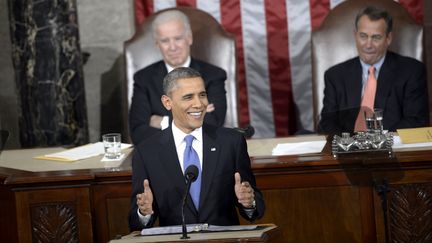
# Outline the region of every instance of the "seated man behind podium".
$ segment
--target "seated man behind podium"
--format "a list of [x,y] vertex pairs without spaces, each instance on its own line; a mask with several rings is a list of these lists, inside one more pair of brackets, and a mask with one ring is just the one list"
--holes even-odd
[[190,161],[187,151],[187,137],[191,134],[192,149],[196,156],[194,161],[199,169],[198,178],[192,185],[185,207],[185,220],[187,224],[200,223],[206,223],[216,225],[239,225],[239,220],[236,208],[245,219],[252,221],[263,216],[264,210],[264,201],[261,193],[256,187],[255,178],[252,172],[245,139],[242,134],[230,128],[219,127],[203,123],[208,104],[207,95],[203,79],[198,72],[190,68],[179,67],[173,70],[164,79],[163,84],[164,94],[161,98],[164,107],[172,112],[173,120],[168,128],[139,144],[135,149],[132,164],[132,192],[129,219],[130,230],[140,230],[146,227],[152,227],[158,216],[160,226],[181,225],[182,199],[186,185],[184,173]]
[[129,116],[129,121],[131,137],[134,144],[136,144],[155,133],[167,127],[169,122],[170,112],[165,109],[160,100],[162,93],[162,81],[164,77],[168,72],[177,67],[190,67],[202,73],[210,104],[207,109],[206,122],[221,127],[224,123],[227,107],[225,86],[226,72],[220,68],[196,59],[190,57],[190,47],[193,41],[192,32],[188,18],[181,11],[175,10],[169,10],[156,16],[152,25],[152,29],[156,44],[163,56],[163,60],[150,65],[138,71],[134,76],[134,87],[132,101]]
[[[370,109],[377,108],[383,109],[383,124],[385,130],[394,131],[399,128],[423,127],[428,125],[428,103],[425,68],[423,64],[415,59],[399,55],[387,50],[392,40],[392,17],[386,11],[373,7],[367,7],[357,15],[355,22],[355,37],[357,50],[359,56],[334,66],[325,72],[325,80],[324,99],[318,131],[329,133],[335,133],[359,131],[356,121],[359,116],[359,107],[370,101]],[[367,92],[368,71],[373,66],[370,78],[374,78],[372,92]],[[372,99],[366,99],[366,93],[371,94]]]

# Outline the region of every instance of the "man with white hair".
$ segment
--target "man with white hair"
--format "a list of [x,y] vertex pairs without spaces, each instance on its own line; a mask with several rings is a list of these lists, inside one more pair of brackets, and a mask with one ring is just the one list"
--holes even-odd
[[167,73],[178,67],[190,67],[200,72],[204,80],[209,102],[205,119],[206,123],[218,126],[223,126],[227,108],[225,87],[226,73],[223,69],[196,59],[191,57],[190,52],[190,47],[193,42],[193,37],[189,21],[186,15],[178,10],[168,10],[156,15],[152,25],[153,33],[156,44],[163,56],[163,60],[154,63],[138,71],[134,76],[134,87],[132,101],[129,116],[129,125],[131,138],[134,144],[137,144],[146,138],[166,128],[172,116],[171,113],[164,108],[160,99],[163,93],[162,88],[162,82]]

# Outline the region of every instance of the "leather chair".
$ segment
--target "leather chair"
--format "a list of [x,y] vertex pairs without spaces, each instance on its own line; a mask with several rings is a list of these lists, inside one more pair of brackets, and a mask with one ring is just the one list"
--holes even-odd
[[354,36],[355,20],[356,15],[364,8],[369,5],[373,5],[387,10],[393,16],[393,40],[389,49],[400,54],[422,60],[423,50],[422,42],[423,40],[423,26],[417,25],[405,9],[399,4],[391,0],[349,0],[342,3],[331,10],[318,30],[312,32],[312,64],[313,100],[315,123],[315,129],[319,121],[319,116],[323,106],[324,90],[324,72],[333,65],[357,56],[357,53]]
[[0,130],[0,155],[2,151],[5,146],[7,140],[9,136],[9,132],[6,130]]
[[[218,22],[209,14],[199,9],[187,7],[176,8],[186,14],[189,18],[193,35],[193,43],[191,47],[191,55],[195,58],[202,60],[222,68],[227,72],[227,78],[225,85],[227,100],[227,112],[224,125],[227,127],[238,127],[238,112],[237,105],[238,101],[236,71],[236,56],[235,39],[233,35],[226,32]],[[132,38],[124,43],[124,47],[126,70],[127,81],[124,88],[125,93],[123,97],[127,97],[124,107],[124,111],[126,111],[124,124],[128,124],[128,112],[133,92],[133,76],[135,72],[157,61],[162,60],[162,57],[155,43],[152,32],[151,25],[156,15],[170,9],[166,9],[153,14],[146,19]]]

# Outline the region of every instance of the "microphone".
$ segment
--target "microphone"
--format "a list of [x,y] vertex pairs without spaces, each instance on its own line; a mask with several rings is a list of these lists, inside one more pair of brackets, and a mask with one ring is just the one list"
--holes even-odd
[[255,131],[254,127],[249,124],[248,126],[247,124],[247,126],[243,128],[238,127],[232,128],[235,130],[241,133],[246,138],[250,138],[254,135]]
[[191,238],[187,236],[187,232],[185,220],[184,209],[186,203],[187,197],[189,193],[192,182],[196,181],[199,172],[197,166],[193,165],[189,165],[186,169],[185,172],[186,186],[183,197],[182,204],[181,214],[182,218],[182,235],[181,239],[187,239]]
[[190,181],[189,185],[189,187],[192,182],[196,181],[196,180],[198,176],[198,170],[197,166],[193,165],[191,165],[187,167],[185,173],[185,179],[188,181],[186,182]]

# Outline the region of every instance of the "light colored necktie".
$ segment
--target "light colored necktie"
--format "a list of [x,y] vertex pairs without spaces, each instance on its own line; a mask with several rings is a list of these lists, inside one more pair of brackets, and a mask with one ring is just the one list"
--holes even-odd
[[377,81],[375,77],[375,68],[371,65],[368,70],[369,73],[361,104],[361,106],[356,120],[354,132],[362,131],[366,131],[365,114],[365,113],[372,114],[374,109],[374,104],[377,85]]
[[193,140],[195,139],[193,135],[188,135],[185,137],[186,147],[184,153],[184,170],[186,171],[187,167],[191,165],[193,165],[197,166],[198,170],[198,176],[196,181],[191,184],[190,193],[191,197],[196,209],[198,210],[199,208],[199,204],[201,185],[201,168],[199,158],[197,152],[193,149],[192,144]]

